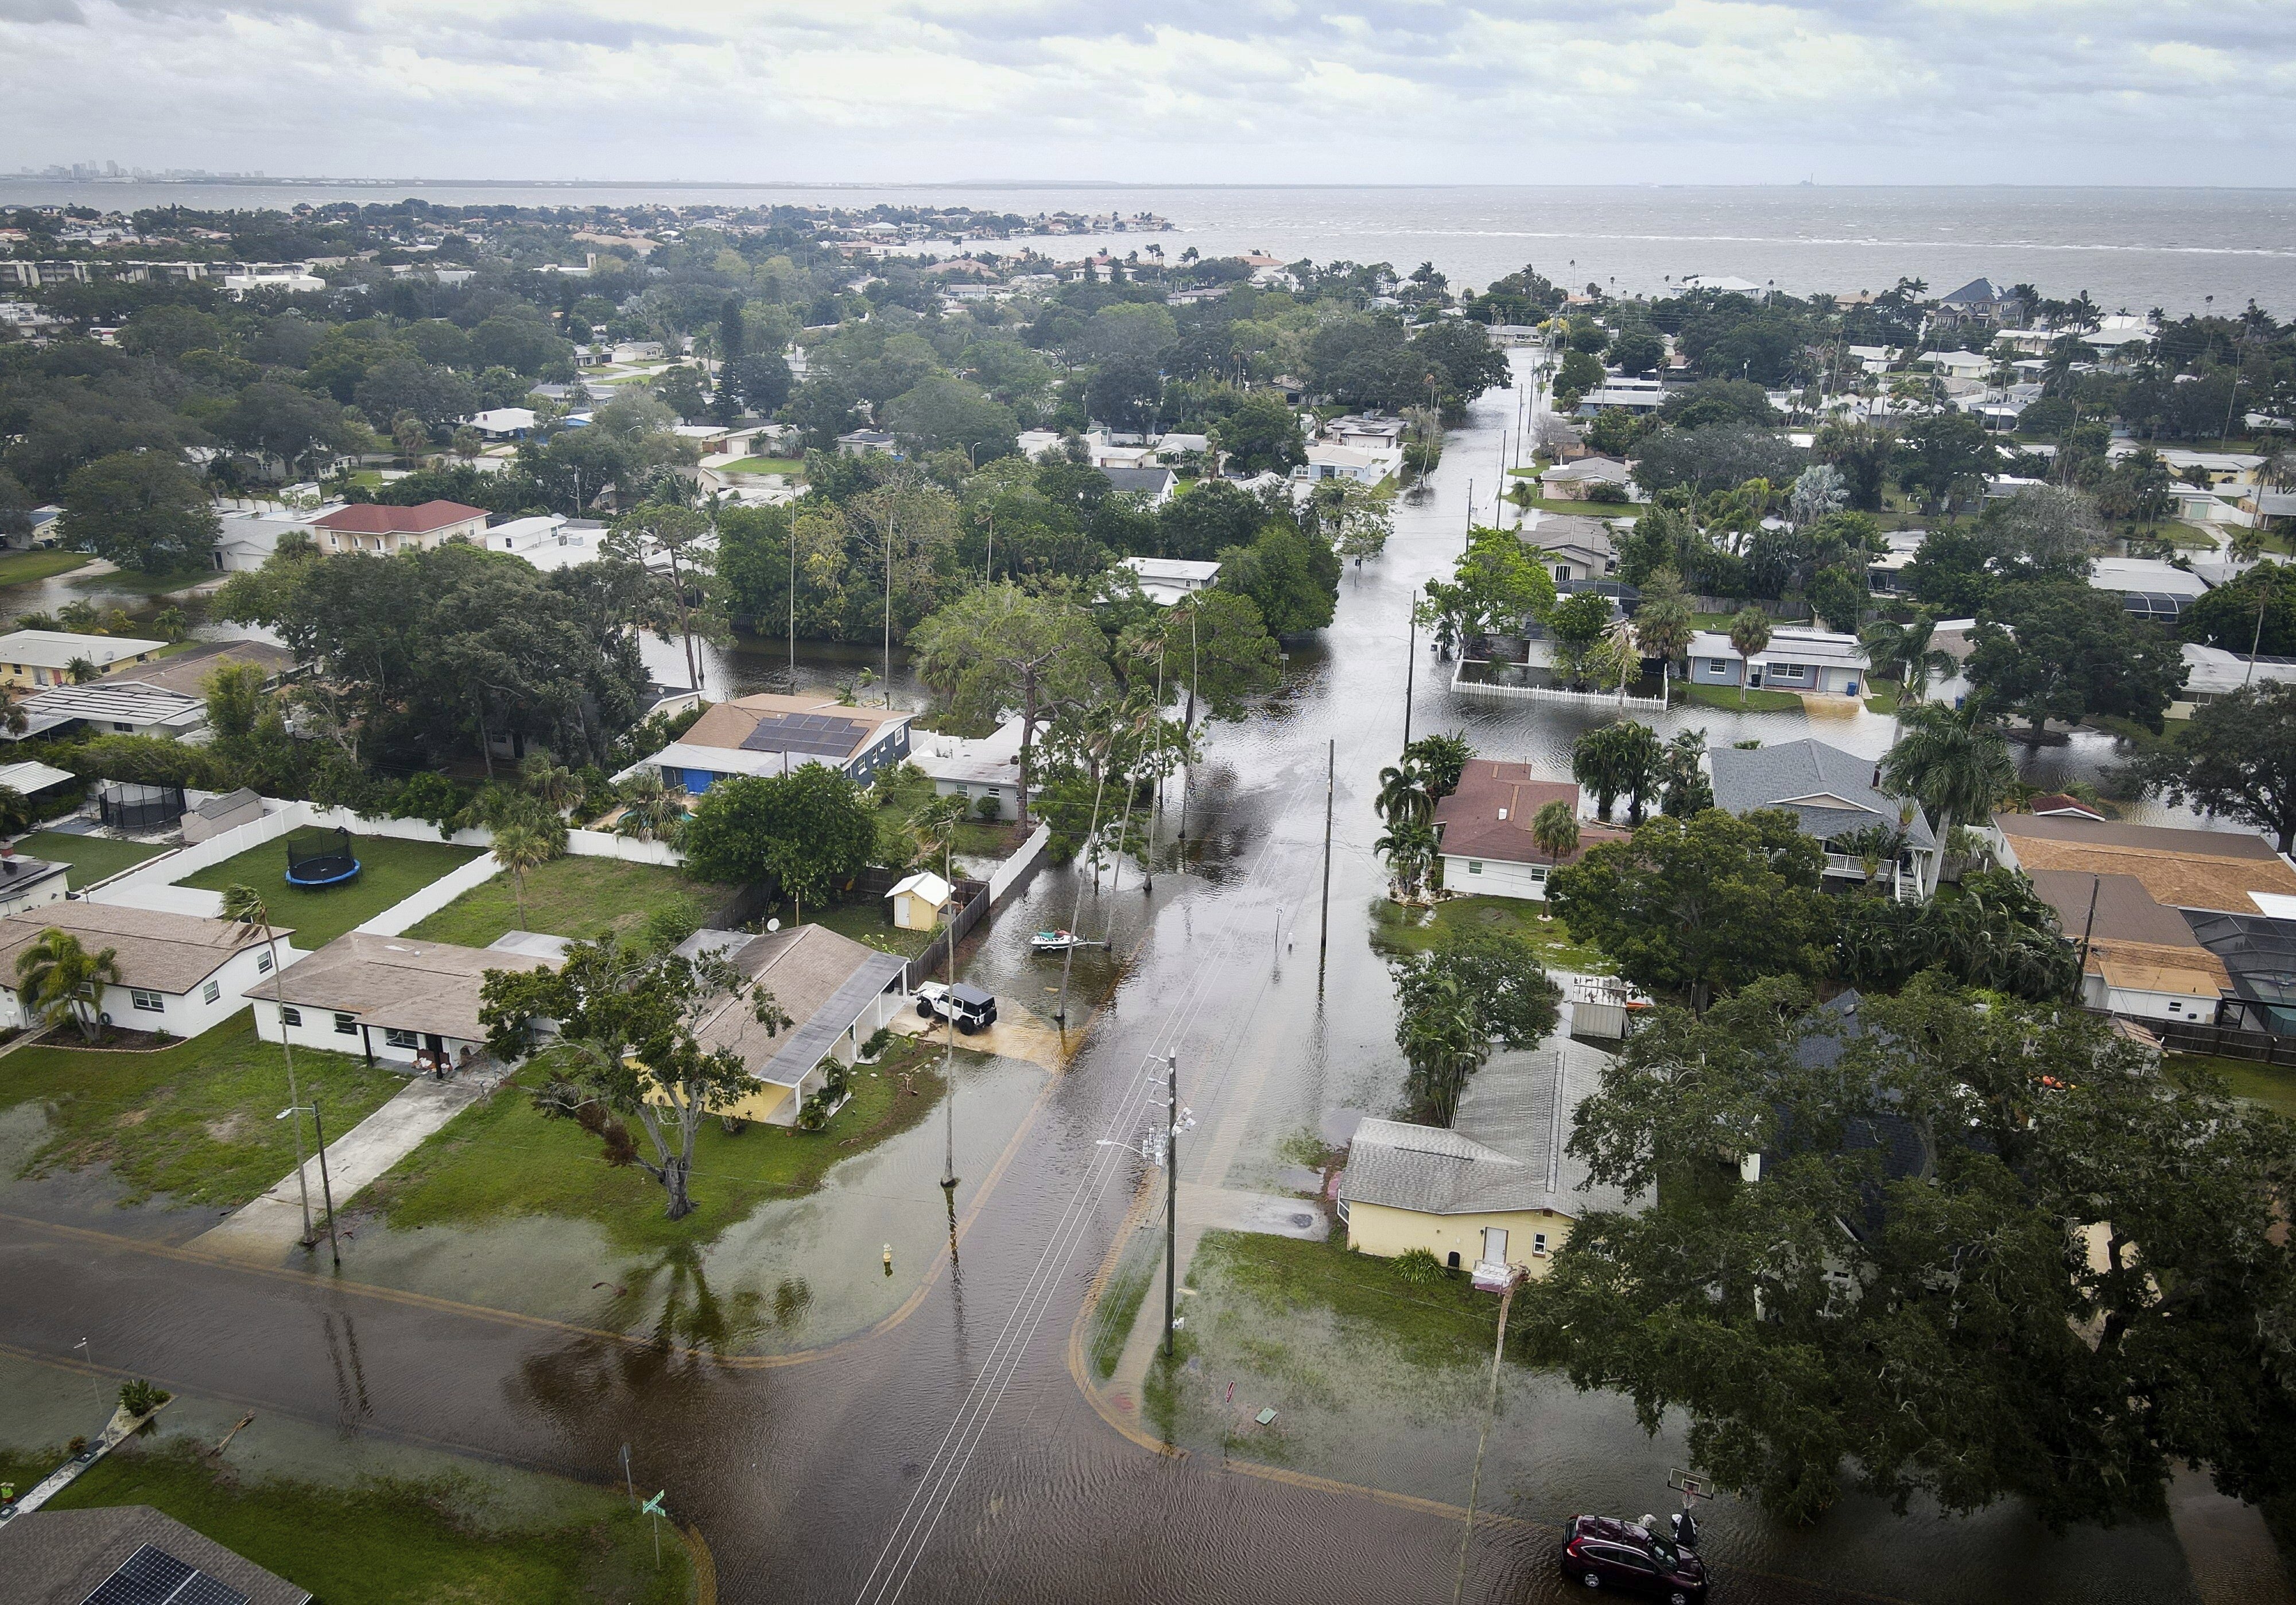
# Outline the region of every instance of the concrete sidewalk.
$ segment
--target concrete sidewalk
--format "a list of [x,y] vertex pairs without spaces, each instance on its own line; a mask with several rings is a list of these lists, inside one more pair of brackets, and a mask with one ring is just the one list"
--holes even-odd
[[[326,1177],[339,1211],[359,1191],[375,1181],[460,1111],[478,1100],[496,1077],[466,1071],[443,1082],[418,1076],[347,1134],[327,1144]],[[269,1191],[191,1242],[191,1248],[270,1258],[301,1241],[301,1207],[296,1175],[291,1174]],[[314,1224],[321,1222],[324,1207],[321,1169],[316,1154],[304,1164]]]

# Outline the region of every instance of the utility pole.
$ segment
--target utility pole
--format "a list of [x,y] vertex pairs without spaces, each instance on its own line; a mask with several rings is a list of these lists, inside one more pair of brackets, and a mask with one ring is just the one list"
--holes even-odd
[[1412,598],[1409,639],[1406,661],[1406,686],[1403,745],[1407,749],[1411,741],[1411,722],[1415,668],[1415,635],[1417,592],[1414,588]]
[[1177,1101],[1177,1053],[1168,1054],[1168,1131],[1166,1151],[1168,1183],[1166,1322],[1164,1351],[1168,1362],[1175,1357],[1176,1349],[1177,1142],[1180,1132],[1179,1108]]
[[[943,1021],[945,1035],[945,1163],[941,1185],[948,1191],[953,1208],[953,1192],[959,1181],[954,1169],[954,1110],[955,1091],[953,1048],[955,1031],[954,991],[955,933],[951,921],[947,964],[947,983],[951,990],[949,1017]],[[944,841],[945,880],[954,890],[952,866],[954,824],[949,827],[951,834]]]
[[2260,648],[2260,635],[2267,606],[2270,598],[2269,587],[2260,589],[2259,610],[2247,667],[2243,679],[2243,691],[2252,685],[2256,657]]
[[323,1194],[331,1252],[335,1269],[340,1270],[340,1243],[337,1236],[323,1124],[316,1098],[310,1106],[291,1106],[274,1118],[285,1118],[308,1111],[312,1117],[323,1183]]
[[1318,955],[1318,995],[1322,995],[1328,947],[1328,916],[1332,846],[1333,801],[1335,788],[1335,757],[1336,744],[1334,737],[1328,742],[1327,761],[1326,823],[1323,864]]
[[1453,1605],[1458,1605],[1463,1593],[1476,1500],[1479,1496],[1480,1478],[1491,1421],[1495,1413],[1505,1333],[1513,1295],[1524,1275],[1518,1270],[1511,1274],[1502,1296],[1485,1416],[1479,1437],[1455,1580]]
[[2090,954],[2095,916],[2101,888],[2101,877],[2093,874],[2092,896],[2088,906],[2079,952],[2082,987],[2085,992],[2086,969]]

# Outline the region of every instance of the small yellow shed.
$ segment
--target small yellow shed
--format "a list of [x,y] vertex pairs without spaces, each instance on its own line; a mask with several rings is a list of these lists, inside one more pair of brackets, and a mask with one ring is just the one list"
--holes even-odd
[[921,872],[904,878],[886,894],[892,903],[892,921],[899,929],[931,932],[955,912],[954,891],[948,881],[931,872]]

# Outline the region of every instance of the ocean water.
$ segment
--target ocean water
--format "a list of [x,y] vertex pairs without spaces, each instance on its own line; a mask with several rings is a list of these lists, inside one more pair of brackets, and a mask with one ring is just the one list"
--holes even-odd
[[1002,251],[1026,243],[1069,258],[1093,245],[1129,251],[1154,241],[1174,259],[1189,244],[1210,255],[1263,251],[1283,258],[1435,265],[1457,285],[1479,287],[1528,263],[1573,288],[1594,283],[1620,293],[1660,293],[1688,274],[1731,274],[1797,293],[1885,290],[1900,277],[1921,279],[1940,294],[1980,275],[2067,298],[2085,289],[2110,312],[2238,310],[2251,298],[2284,319],[2296,315],[2296,189],[1742,186],[1180,187],[995,184],[908,186],[769,184],[746,186],[431,183],[168,184],[0,179],[0,204],[80,203],[127,211],[143,206],[283,207],[304,201],[422,199],[476,204],[972,205],[1002,212],[1156,213],[1175,225],[1168,234],[1041,237],[988,246]]

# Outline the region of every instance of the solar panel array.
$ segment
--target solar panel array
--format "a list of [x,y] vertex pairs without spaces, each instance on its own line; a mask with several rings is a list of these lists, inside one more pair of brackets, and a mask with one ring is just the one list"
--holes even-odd
[[807,713],[776,715],[759,720],[755,729],[741,741],[741,750],[802,753],[841,757],[850,753],[869,726],[858,721],[836,716]]
[[141,1546],[85,1601],[84,1605],[249,1605],[249,1596],[148,1543]]

